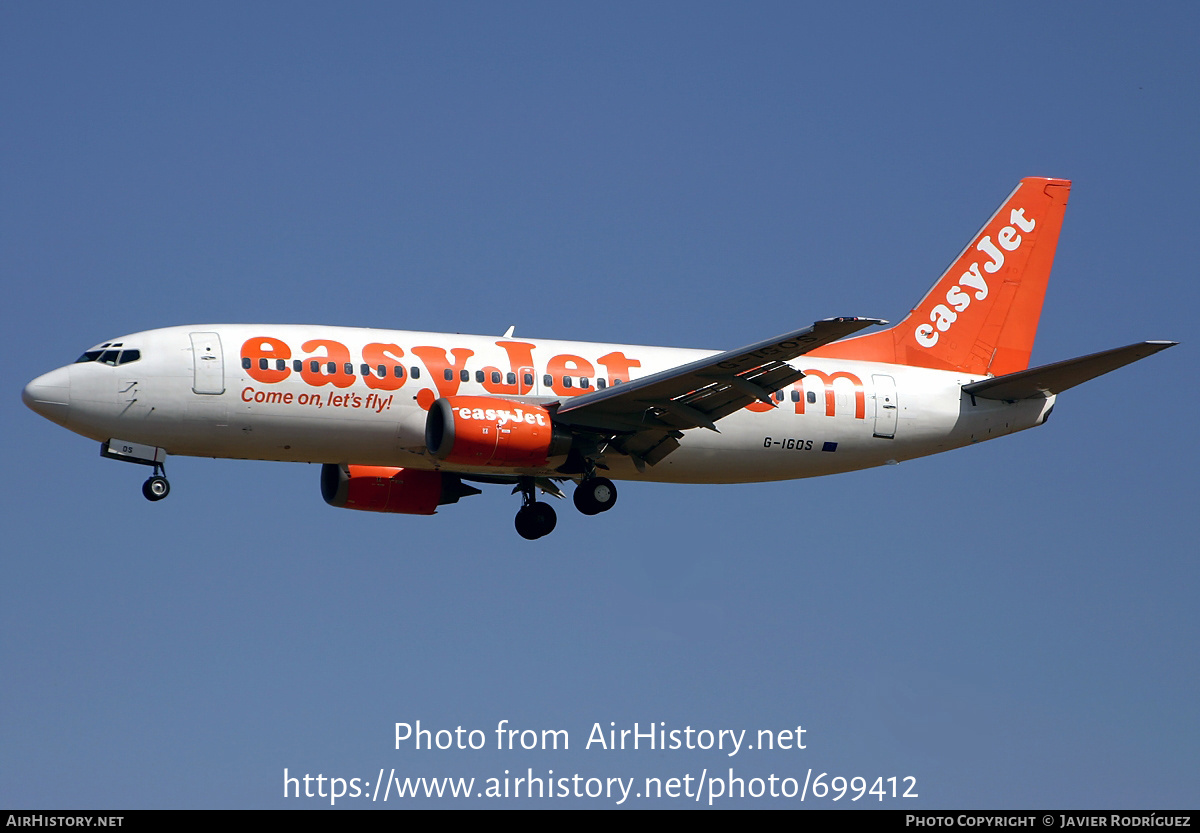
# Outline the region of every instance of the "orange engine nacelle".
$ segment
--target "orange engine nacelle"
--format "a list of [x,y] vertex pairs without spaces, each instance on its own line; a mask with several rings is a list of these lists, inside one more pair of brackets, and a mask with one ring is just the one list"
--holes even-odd
[[324,500],[331,506],[369,511],[410,514],[430,515],[435,513],[437,506],[456,502],[461,497],[481,492],[477,489],[466,485],[456,476],[433,471],[377,466],[323,464],[321,476],[321,489]]
[[570,434],[555,427],[548,411],[539,406],[490,397],[468,396],[452,396],[435,400],[429,411],[426,423],[426,442],[429,453],[446,462],[460,464],[507,467],[536,467],[545,465],[548,458],[568,454],[572,438]]

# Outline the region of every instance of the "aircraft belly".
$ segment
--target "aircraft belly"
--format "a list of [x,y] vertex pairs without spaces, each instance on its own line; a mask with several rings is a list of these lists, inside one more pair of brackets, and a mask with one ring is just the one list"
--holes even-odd
[[685,432],[680,448],[644,473],[630,478],[661,482],[714,483],[762,482],[804,478],[879,465],[886,462],[890,449],[880,441],[870,442],[870,430],[863,421],[852,418],[832,418],[798,415],[780,410],[767,413],[738,415],[722,421],[720,434],[700,429]]
[[195,428],[190,437],[181,438],[169,449],[171,453],[195,456],[230,456],[244,458],[310,462],[341,462],[376,465],[410,465],[421,457],[405,449],[423,446],[423,436],[418,439],[406,423],[387,416],[367,415],[281,413],[267,405],[253,409],[234,408],[231,414],[219,404],[195,403],[189,411],[189,420]]

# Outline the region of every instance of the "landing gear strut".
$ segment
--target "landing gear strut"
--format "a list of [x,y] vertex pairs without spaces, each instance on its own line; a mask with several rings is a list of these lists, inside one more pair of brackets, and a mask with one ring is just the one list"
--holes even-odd
[[573,501],[577,509],[585,515],[595,515],[608,510],[614,506],[617,498],[617,491],[615,485],[607,478],[596,476],[590,476],[581,481],[573,493]]
[[145,498],[153,502],[161,500],[168,496],[170,489],[169,483],[165,476],[165,468],[160,464],[156,463],[154,466],[154,474],[143,483],[142,492]]
[[528,540],[535,540],[549,534],[555,528],[557,520],[555,510],[549,504],[535,500],[535,484],[533,478],[522,477],[518,483],[518,488],[521,492],[523,505],[516,515],[515,526],[519,535]]

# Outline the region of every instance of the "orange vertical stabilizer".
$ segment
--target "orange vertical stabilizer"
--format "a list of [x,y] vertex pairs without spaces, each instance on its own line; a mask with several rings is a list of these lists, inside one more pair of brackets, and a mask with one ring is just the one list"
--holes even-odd
[[1027,369],[1070,188],[1069,180],[1032,177],[1024,179],[907,317],[887,330],[845,340],[811,351],[810,356],[864,360],[959,371],[976,375],[1000,375]]

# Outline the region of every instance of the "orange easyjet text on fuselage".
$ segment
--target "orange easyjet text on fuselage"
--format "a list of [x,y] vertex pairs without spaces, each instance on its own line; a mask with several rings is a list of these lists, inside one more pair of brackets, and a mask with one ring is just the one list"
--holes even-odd
[[[365,386],[374,390],[394,391],[404,387],[413,371],[405,364],[406,350],[394,343],[374,342],[364,345],[357,363],[348,346],[332,339],[312,339],[301,343],[299,356],[285,340],[271,336],[257,336],[244,341],[240,354],[244,371],[259,384],[275,385],[297,375],[306,386],[348,388],[360,378]],[[588,393],[595,379],[601,387],[629,382],[632,369],[642,367],[642,362],[618,350],[593,359],[566,353],[552,356],[540,372],[533,359],[534,343],[502,340],[494,343],[506,353],[508,369],[489,365],[476,370],[476,380],[488,394],[499,396],[522,396],[534,393],[536,374],[545,373],[542,393],[568,397]],[[458,395],[462,383],[471,378],[466,366],[476,351],[463,347],[446,348],[427,345],[412,346],[408,352],[419,361],[440,398]],[[814,369],[805,369],[804,374],[822,380],[827,417],[836,415],[836,381],[845,380],[854,390],[854,418],[865,419],[865,389],[859,376],[843,370],[830,374]],[[806,394],[803,379],[794,383],[794,413],[805,414]],[[287,402],[283,397],[255,392],[246,401],[277,404]],[[436,398],[428,391],[416,398],[421,407],[427,410]],[[746,410],[761,412],[774,409],[763,403],[751,403]],[[597,366],[605,372],[597,377]]]

